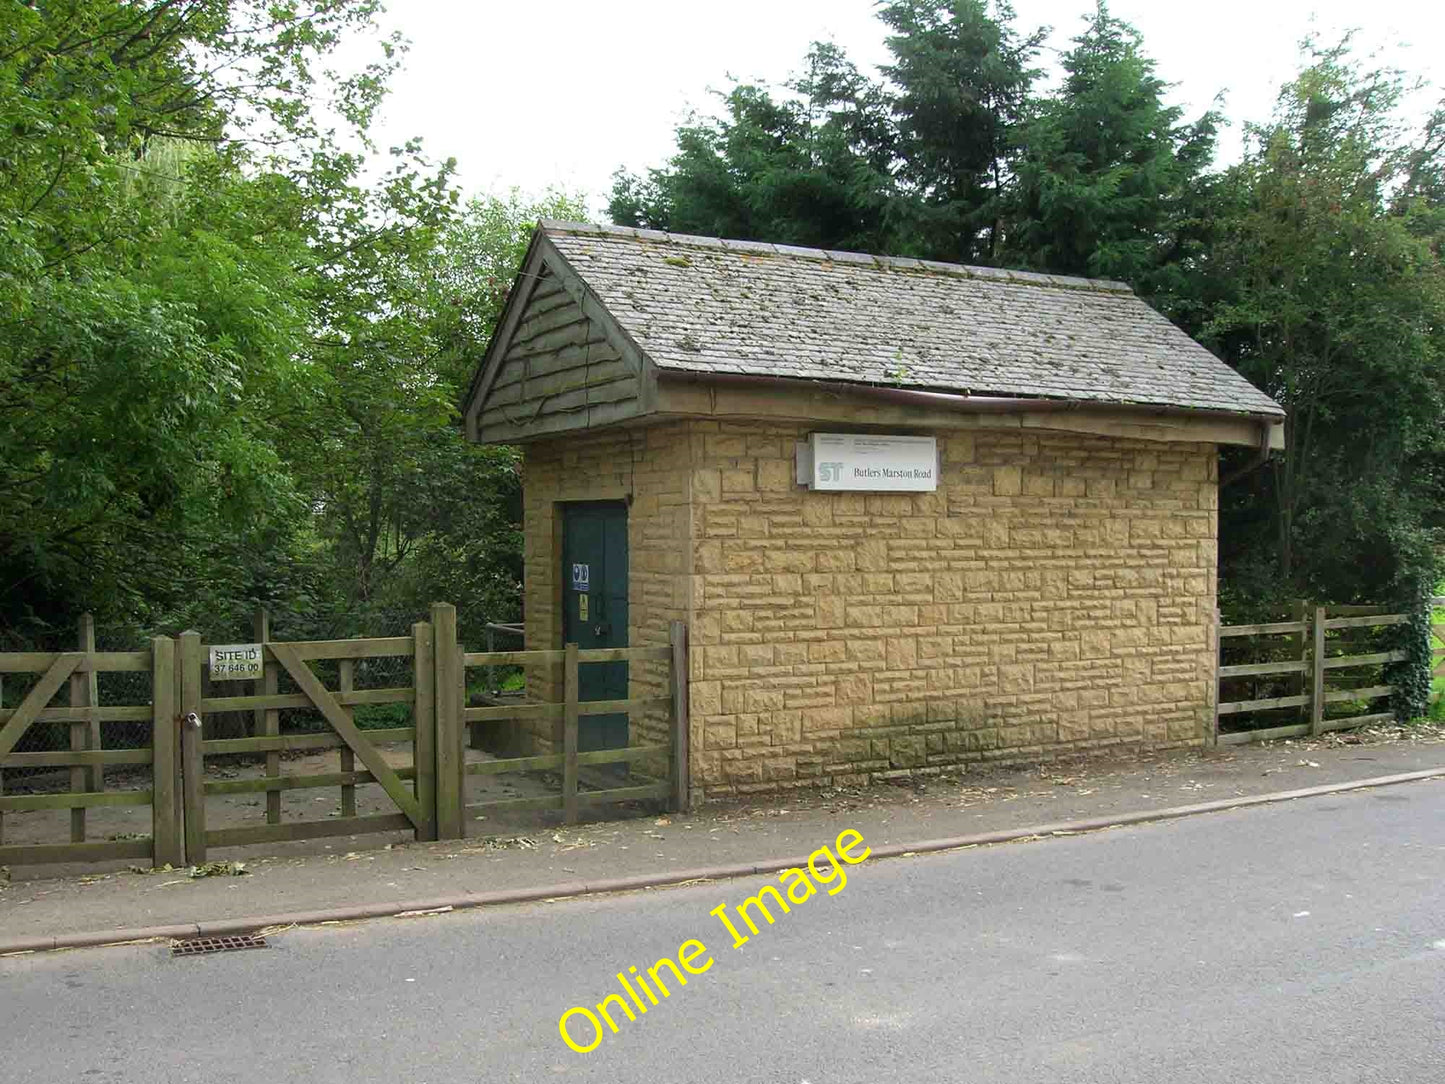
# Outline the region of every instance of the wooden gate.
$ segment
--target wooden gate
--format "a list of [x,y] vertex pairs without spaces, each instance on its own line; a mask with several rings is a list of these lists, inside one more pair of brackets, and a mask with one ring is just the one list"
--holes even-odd
[[[263,644],[265,669],[261,692],[234,696],[202,696],[202,670],[210,655],[196,632],[185,633],[179,639],[182,733],[184,828],[186,859],[193,864],[205,861],[207,847],[285,841],[397,829],[411,830],[418,840],[436,840],[436,718],[432,628],[424,622],[415,624],[410,637]],[[267,795],[265,823],[208,827],[207,796],[258,793]],[[301,816],[282,822],[282,792],[339,786],[339,811],[325,817]],[[399,657],[410,661],[411,679],[406,687],[355,688],[356,669],[371,660]],[[260,733],[240,738],[206,737],[205,718],[225,712],[246,712],[260,721]],[[255,778],[223,778],[207,768],[234,754],[265,754],[265,774]],[[358,707],[405,704],[411,725],[362,727],[355,718]],[[338,750],[338,771],[282,770],[283,756],[313,754]],[[375,783],[381,788],[389,811],[357,815],[357,787]],[[394,766],[386,755],[398,745],[411,745],[410,765]],[[330,690],[312,663],[334,663],[336,688]],[[282,723],[303,715],[306,732]]]
[[[147,651],[101,652],[93,650],[52,653],[11,653],[0,655],[0,681],[8,675],[39,675],[14,709],[0,709],[0,769],[69,769],[68,790],[61,793],[0,794],[0,865],[144,858],[159,864],[182,862],[175,706],[174,642],[156,637]],[[39,814],[69,810],[69,842],[5,842],[5,814]],[[94,839],[95,825],[86,823],[89,810],[120,806],[151,806],[151,836]],[[99,673],[147,673],[152,681],[149,703],[101,706],[96,686]],[[102,747],[102,723],[144,723],[149,732],[143,745],[108,749]],[[51,747],[35,751],[15,751],[24,736],[48,731],[58,741],[30,743]],[[108,786],[103,773],[104,766],[148,766],[150,772],[113,773]],[[68,685],[69,704],[51,706]]]
[[[403,830],[422,840],[464,838],[467,817],[528,809],[558,811],[571,823],[585,807],[632,801],[663,802],[684,810],[688,800],[687,638],[685,625],[674,621],[665,642],[627,648],[467,653],[457,639],[455,608],[436,603],[429,622],[416,622],[409,637],[270,643],[262,615],[255,633],[263,670],[229,683],[208,669],[211,651],[196,632],[153,639],[147,651],[98,652],[83,626],[81,651],[0,653],[0,866],[149,858],[156,865],[202,864],[209,848]],[[466,682],[469,667],[526,666],[537,685],[522,699],[485,697],[482,705],[470,705]],[[466,730],[500,723],[535,732],[532,755],[493,759],[467,755]],[[580,723],[588,716],[628,712],[631,746],[593,751],[579,749]],[[631,699],[587,701],[581,695],[583,666],[627,662]],[[488,800],[476,784],[500,777],[525,780],[531,796]],[[149,805],[152,835],[125,813]],[[97,692],[96,674],[122,676]],[[340,791],[335,801],[310,796],[327,787]]]

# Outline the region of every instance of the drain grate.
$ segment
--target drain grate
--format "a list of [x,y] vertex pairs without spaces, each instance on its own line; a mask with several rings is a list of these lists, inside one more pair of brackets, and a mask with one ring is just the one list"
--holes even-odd
[[248,950],[268,947],[264,936],[240,936],[204,937],[175,941],[172,945],[172,956],[186,956]]

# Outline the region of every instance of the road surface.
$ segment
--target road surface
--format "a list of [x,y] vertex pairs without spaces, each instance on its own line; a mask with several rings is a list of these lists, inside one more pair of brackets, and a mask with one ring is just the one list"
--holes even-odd
[[[0,960],[0,1077],[8,1082],[406,1084],[519,1081],[764,1082],[795,1084],[1134,1082],[1398,1082],[1445,1082],[1445,783],[1432,781],[1074,837],[855,865],[837,895],[818,894],[782,913],[738,950],[711,911],[722,903],[737,926],[736,905],[776,877],[285,933],[259,951],[173,960],[163,946],[107,948]],[[672,994],[632,1022],[611,1002],[620,1029],[584,1055],[562,1044],[558,1016],[621,991],[615,973],[648,968],[691,938],[704,941],[712,966],[682,986],[660,965]],[[595,1036],[583,1014],[568,1025],[580,1046]]]

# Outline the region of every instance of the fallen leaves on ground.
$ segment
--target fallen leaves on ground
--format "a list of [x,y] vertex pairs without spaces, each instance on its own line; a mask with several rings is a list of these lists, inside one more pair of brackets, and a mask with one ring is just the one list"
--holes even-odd
[[128,872],[139,875],[149,875],[161,873],[168,873],[175,872],[175,869],[169,862],[161,866],[149,866],[131,865],[127,867]]
[[187,876],[194,880],[207,877],[220,876],[239,876],[249,874],[246,863],[230,861],[216,861],[190,867],[187,871]]
[[506,849],[510,848],[527,849],[533,849],[539,844],[532,837],[520,836],[514,837],[486,837],[477,841],[476,850]]
[[563,832],[555,832],[552,837],[553,842],[557,844],[560,851],[567,851],[584,848],[591,848],[598,845],[598,841],[578,835],[569,839]]

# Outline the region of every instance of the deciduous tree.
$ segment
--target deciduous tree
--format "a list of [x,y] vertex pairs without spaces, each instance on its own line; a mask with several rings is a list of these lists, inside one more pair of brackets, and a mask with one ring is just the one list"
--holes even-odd
[[1438,480],[1445,447],[1445,272],[1428,239],[1413,233],[1409,216],[1390,213],[1391,192],[1438,165],[1438,148],[1408,141],[1397,125],[1401,79],[1395,72],[1364,70],[1352,60],[1346,44],[1324,50],[1312,45],[1309,65],[1283,89],[1274,121],[1251,131],[1252,144],[1244,162],[1229,174],[1236,209],[1211,256],[1213,279],[1228,286],[1203,333],[1222,356],[1287,408],[1286,447],[1265,470],[1224,491],[1222,581],[1230,592],[1265,600],[1289,594],[1338,601],[1412,598],[1437,575],[1430,532],[1440,524]]

